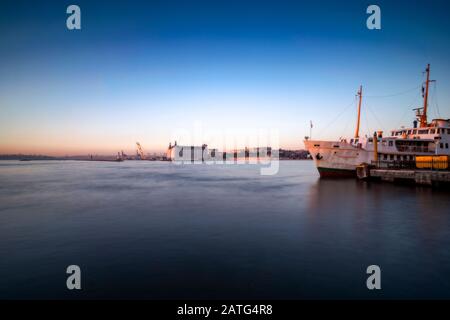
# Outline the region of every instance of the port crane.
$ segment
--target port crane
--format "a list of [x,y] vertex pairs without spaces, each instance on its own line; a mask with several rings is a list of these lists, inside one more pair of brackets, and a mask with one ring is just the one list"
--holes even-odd
[[143,150],[139,142],[136,142],[137,147],[136,154],[136,158],[142,160],[146,159],[145,158]]

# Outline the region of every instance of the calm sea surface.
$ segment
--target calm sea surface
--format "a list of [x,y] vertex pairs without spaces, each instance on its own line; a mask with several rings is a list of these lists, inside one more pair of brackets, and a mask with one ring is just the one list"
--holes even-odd
[[[282,161],[279,173],[273,176],[260,176],[260,167],[249,165],[177,165],[162,162],[132,161],[121,163],[61,161],[0,161],[0,298],[253,298],[450,298],[450,193],[431,189],[385,184],[368,184],[352,180],[320,180],[311,161]],[[82,272],[82,291],[66,290],[66,267],[72,264],[80,265]],[[372,264],[381,266],[381,291],[369,291],[366,287],[366,267]]]

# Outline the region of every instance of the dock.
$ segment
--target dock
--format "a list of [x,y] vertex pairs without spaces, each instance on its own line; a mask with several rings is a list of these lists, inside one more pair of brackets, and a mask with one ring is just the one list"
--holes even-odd
[[450,170],[426,169],[417,168],[415,163],[407,162],[399,162],[395,165],[390,165],[387,167],[378,161],[377,163],[373,162],[371,165],[367,164],[362,164],[358,166],[356,171],[358,179],[363,180],[375,180],[394,183],[403,183],[420,185],[425,186],[450,186]]
[[450,171],[436,171],[414,170],[403,170],[381,169],[370,169],[370,177],[373,179],[378,179],[383,181],[392,182],[399,182],[414,183],[420,185],[437,186],[443,184],[450,184]]

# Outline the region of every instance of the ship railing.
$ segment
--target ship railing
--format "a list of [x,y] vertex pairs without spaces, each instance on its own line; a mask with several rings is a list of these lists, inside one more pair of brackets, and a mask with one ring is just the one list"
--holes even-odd
[[435,151],[431,150],[430,150],[428,146],[413,146],[397,145],[397,150],[400,152],[420,153],[430,153]]
[[450,161],[435,160],[427,161],[422,161],[418,162],[410,160],[391,160],[393,161],[385,160],[380,160],[376,161],[372,161],[371,165],[377,169],[400,170],[413,170],[444,171],[448,171],[450,168]]
[[416,165],[415,161],[403,160],[391,160],[393,161],[385,160],[379,160],[377,161],[372,161],[372,163],[371,163],[375,168],[380,169],[416,169]]

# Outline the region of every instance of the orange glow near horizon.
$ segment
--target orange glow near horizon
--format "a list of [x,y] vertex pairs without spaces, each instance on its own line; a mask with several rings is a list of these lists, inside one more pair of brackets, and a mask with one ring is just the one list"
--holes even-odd
[[[170,142],[173,143],[169,138],[157,141],[153,140],[150,144],[146,139],[133,139],[133,137],[127,136],[122,137],[118,136],[89,138],[84,136],[71,137],[63,136],[48,136],[40,134],[31,138],[24,135],[17,135],[8,139],[2,138],[0,142],[0,154],[28,154],[58,156],[65,156],[86,155],[90,154],[99,155],[114,155],[121,151],[127,154],[134,155],[136,151],[136,142],[141,142],[145,153],[162,153],[166,151]],[[285,143],[280,145],[280,148],[285,149],[298,150],[304,148],[302,140],[299,136],[298,139],[292,138],[283,140]],[[222,145],[210,145],[211,148],[225,149]],[[178,144],[184,144],[191,145],[191,141],[179,141]],[[237,143],[235,147],[240,148],[248,144],[242,143]],[[249,144],[249,148],[257,145]]]

